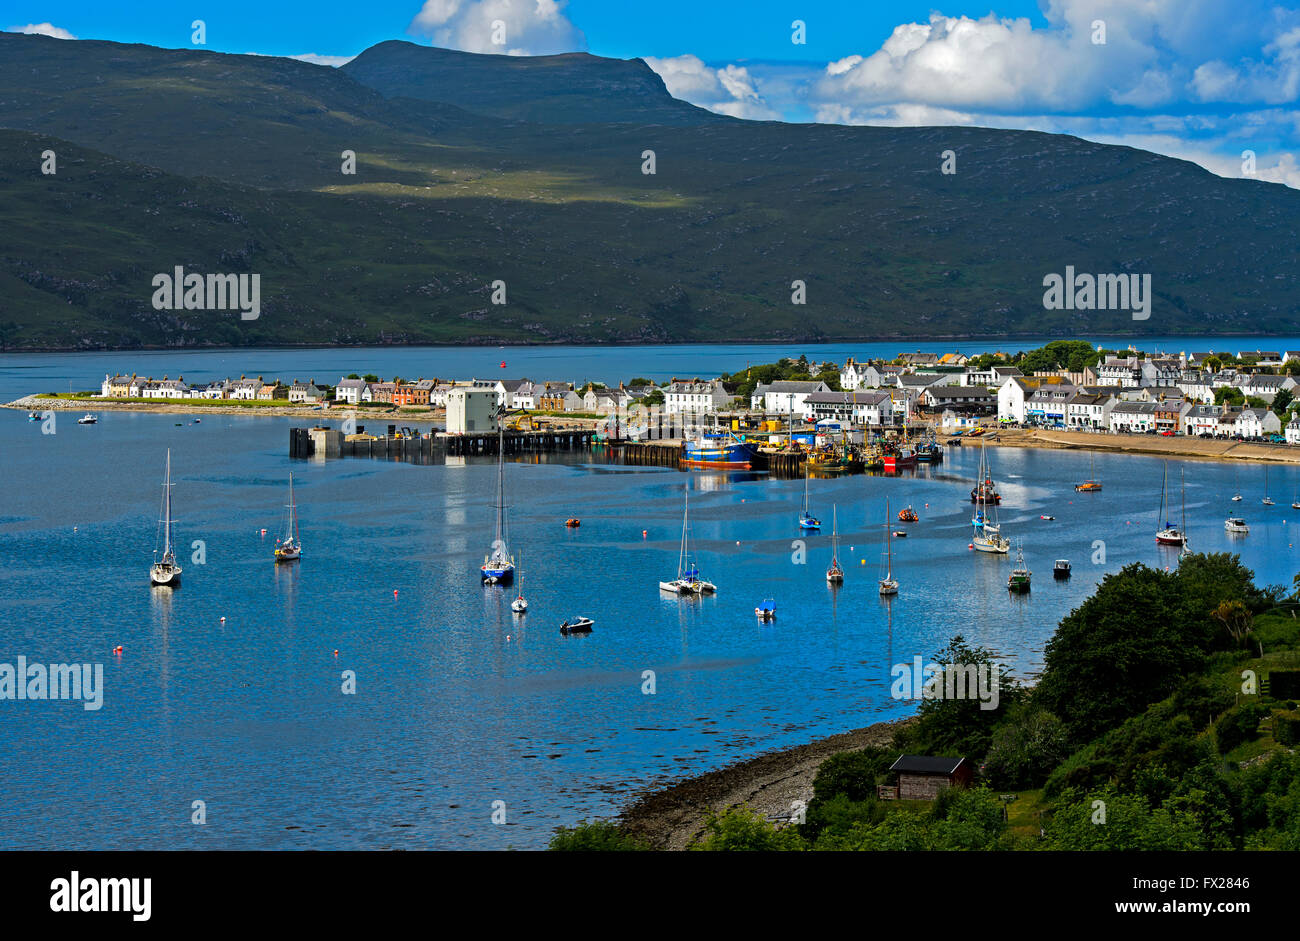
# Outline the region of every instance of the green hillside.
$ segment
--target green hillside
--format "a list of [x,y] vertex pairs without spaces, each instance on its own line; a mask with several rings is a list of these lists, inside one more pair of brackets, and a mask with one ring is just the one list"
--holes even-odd
[[[671,98],[644,64],[580,55],[519,59],[381,43],[341,70],[282,59],[0,33],[0,149],[0,327],[8,348],[325,343],[716,341],[1041,335],[1289,332],[1296,324],[1298,192],[1278,185],[1218,178],[1190,163],[1059,135],[973,128],[898,128],[795,125],[722,119]],[[223,312],[152,310],[150,278],[179,264],[192,271],[261,273],[264,313],[249,323]],[[1149,321],[1133,321],[1128,311],[1044,311],[1042,277],[1068,265],[1080,272],[1150,272],[1156,297]],[[58,152],[58,175],[40,174],[40,152]],[[490,283],[507,282],[507,305],[490,304]],[[791,281],[807,282],[807,305],[791,304]],[[944,150],[957,153],[956,175],[938,172]],[[344,150],[356,152],[357,174],[341,173]],[[657,174],[641,173],[643,151],[655,151]]]

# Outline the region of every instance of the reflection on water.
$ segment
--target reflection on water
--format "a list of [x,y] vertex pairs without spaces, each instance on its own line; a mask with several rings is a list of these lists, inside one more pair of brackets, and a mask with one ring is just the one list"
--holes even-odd
[[[85,442],[63,434],[33,441],[25,423],[0,414],[0,439],[12,485],[0,530],[9,564],[0,569],[0,647],[53,662],[104,661],[106,705],[98,714],[27,703],[0,722],[0,751],[10,757],[0,791],[5,846],[61,845],[96,848],[498,848],[542,845],[555,825],[614,812],[637,788],[914,711],[889,695],[891,665],[933,655],[955,634],[999,652],[1017,675],[1032,676],[1057,621],[1086,598],[1100,578],[1134,561],[1174,567],[1178,554],[1153,543],[1163,462],[1134,456],[1096,455],[1102,493],[1075,494],[1073,484],[1089,474],[1086,454],[990,448],[1004,534],[1021,544],[1035,581],[1024,597],[1006,591],[1012,558],[971,551],[970,492],[979,450],[950,448],[944,464],[893,477],[845,475],[811,482],[809,502],[826,524],[837,506],[845,584],[827,585],[831,533],[798,530],[805,484],[752,472],[693,472],[612,465],[578,453],[508,464],[509,533],[530,605],[523,617],[508,610],[514,589],[480,585],[477,568],[492,539],[495,466],[491,457],[457,459],[458,467],[343,460],[293,465],[305,557],[279,566],[270,557],[282,518],[288,421],[217,417],[179,428],[159,417],[116,415],[94,428],[96,473],[87,474]],[[1231,466],[1187,464],[1187,528],[1195,550],[1240,552],[1262,584],[1289,583],[1296,567],[1292,508],[1260,506],[1262,485],[1241,474],[1247,501],[1234,505]],[[171,447],[182,545],[204,540],[207,564],[187,564],[183,590],[148,589],[146,571],[157,523],[157,464]],[[701,598],[663,595],[657,585],[678,568],[684,486],[690,488],[692,553],[719,593]],[[892,546],[899,596],[879,596],[887,501],[921,515]],[[196,797],[220,807],[205,829],[184,825]],[[579,614],[596,619],[592,635],[562,637],[559,622]],[[512,825],[492,827],[485,807],[506,799]],[[1296,487],[1295,471],[1275,469],[1269,484],[1280,494]],[[777,601],[777,620],[760,625],[753,608],[766,597]],[[1246,537],[1224,532],[1223,517],[1241,514],[1252,528]],[[1055,558],[1072,559],[1072,579],[1051,578]],[[655,695],[640,690],[646,669],[658,676]],[[341,692],[343,671],[355,673],[356,693]],[[54,584],[78,584],[79,592],[40,592]]]

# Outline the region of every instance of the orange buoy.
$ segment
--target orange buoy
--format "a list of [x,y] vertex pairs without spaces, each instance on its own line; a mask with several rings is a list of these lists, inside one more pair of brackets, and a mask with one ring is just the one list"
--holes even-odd
[[120,655],[123,651],[123,645],[118,645],[113,649],[113,653]]
[[333,652],[334,656],[337,657],[339,652],[336,648]]
[[642,532],[643,538],[646,538],[647,536],[647,530],[642,529],[644,530]]
[[395,589],[393,591],[393,595],[395,599],[398,597],[398,591],[399,590]]
[[224,625],[226,623],[226,619],[223,615],[220,619],[220,623]]

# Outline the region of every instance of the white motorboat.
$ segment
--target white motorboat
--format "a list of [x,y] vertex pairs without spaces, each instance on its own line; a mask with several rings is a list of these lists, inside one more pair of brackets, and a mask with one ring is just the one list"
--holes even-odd
[[561,634],[590,633],[594,623],[593,619],[583,616],[579,616],[565,620],[560,627]]
[[1229,533],[1238,534],[1249,534],[1249,529],[1247,523],[1243,518],[1231,517],[1225,520],[1225,531]]

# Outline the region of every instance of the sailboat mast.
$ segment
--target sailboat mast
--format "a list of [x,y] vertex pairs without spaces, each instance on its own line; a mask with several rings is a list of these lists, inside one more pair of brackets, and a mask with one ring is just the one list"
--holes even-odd
[[887,548],[887,579],[892,581],[892,539],[890,535],[889,528],[890,515],[889,510],[889,502],[887,498],[886,505],[886,521],[884,525],[884,529]]
[[1165,528],[1166,520],[1165,521],[1166,512],[1167,474],[1168,469],[1166,461],[1164,469],[1164,477],[1162,483],[1162,489],[1161,502],[1158,523],[1159,528]]
[[164,550],[163,557],[165,561],[171,554],[170,534],[171,512],[170,452],[170,448],[167,451],[164,490]]
[[504,466],[503,427],[498,423],[499,438],[498,459],[498,478],[497,509],[494,545],[504,558],[505,553],[502,541],[503,531],[504,485]]

